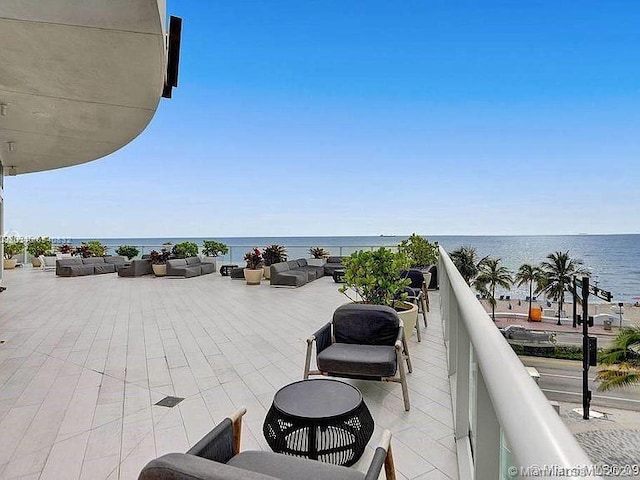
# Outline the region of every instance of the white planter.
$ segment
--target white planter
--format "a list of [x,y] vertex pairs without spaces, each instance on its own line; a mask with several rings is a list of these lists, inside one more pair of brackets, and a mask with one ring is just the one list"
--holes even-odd
[[166,264],[152,264],[152,269],[155,276],[166,276]]
[[418,306],[409,302],[402,302],[406,305],[411,307],[410,309],[402,311],[397,311],[398,317],[403,321],[404,329],[405,334],[407,339],[416,331],[416,325],[418,314]]
[[308,265],[313,266],[324,266],[326,263],[326,259],[322,258],[321,259],[311,258],[312,259],[307,259],[307,261]]

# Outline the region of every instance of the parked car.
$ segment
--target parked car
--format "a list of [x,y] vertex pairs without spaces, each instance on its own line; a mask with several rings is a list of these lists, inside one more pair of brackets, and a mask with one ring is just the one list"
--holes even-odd
[[500,330],[506,339],[526,342],[545,343],[556,343],[556,333],[537,330],[530,330],[520,325],[509,325],[500,329]]

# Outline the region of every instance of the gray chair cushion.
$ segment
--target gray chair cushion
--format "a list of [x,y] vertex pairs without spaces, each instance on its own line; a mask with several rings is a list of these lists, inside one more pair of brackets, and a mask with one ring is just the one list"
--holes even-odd
[[288,266],[289,264],[289,269],[297,269],[299,265],[298,264],[296,260],[292,260],[287,262]]
[[335,310],[333,317],[333,325],[335,341],[339,343],[378,345],[394,345],[398,337],[399,319],[396,312],[391,307],[376,305],[350,303],[342,306]]
[[245,470],[225,464],[212,461],[193,455],[178,453],[171,453],[162,456],[149,462],[143,469],[139,475],[138,480],[278,480],[273,477],[254,472],[249,470]]
[[105,263],[105,259],[102,257],[90,257],[86,258],[83,258],[82,261],[83,264],[90,264]]
[[320,371],[346,375],[377,377],[394,376],[396,372],[396,354],[394,346],[376,345],[360,345],[341,343],[334,343],[325,349],[317,355],[317,364]]
[[327,259],[327,263],[333,263],[342,265],[342,257],[338,256],[329,256]]
[[308,263],[306,259],[302,258],[301,259],[297,259],[296,261],[299,267],[304,267],[308,265]]
[[185,278],[189,278],[202,275],[201,274],[201,266],[199,265],[191,265],[193,266],[189,266],[182,268],[184,269],[176,269],[176,271],[178,270],[182,270],[181,276],[182,274]]
[[365,475],[357,470],[302,458],[263,451],[247,451],[239,453],[226,464],[249,471],[258,472],[282,480],[363,480]]
[[64,259],[60,259],[56,260],[56,266],[63,266],[82,265],[82,259],[78,258],[62,258]]
[[187,266],[186,259],[171,259],[166,262],[166,271],[167,275],[172,276],[176,275],[181,276],[184,274],[184,270]]

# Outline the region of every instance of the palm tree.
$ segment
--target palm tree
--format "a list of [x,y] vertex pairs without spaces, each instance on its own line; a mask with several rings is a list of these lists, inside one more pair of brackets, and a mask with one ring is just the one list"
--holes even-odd
[[557,325],[561,325],[561,314],[563,307],[565,290],[572,287],[572,280],[574,276],[581,275],[588,275],[588,271],[582,267],[582,261],[577,259],[571,259],[568,252],[563,252],[557,251],[547,256],[548,261],[542,262],[540,265],[543,275],[538,284],[537,293],[543,292],[548,297],[558,302],[558,318]]
[[505,266],[500,265],[500,259],[486,258],[479,264],[479,273],[475,279],[474,285],[479,291],[488,293],[489,301],[492,307],[492,318],[495,323],[495,307],[496,303],[495,296],[495,291],[496,287],[501,287],[506,289],[510,288],[513,281],[510,273]]
[[472,281],[478,273],[480,264],[488,257],[485,257],[478,261],[477,256],[476,249],[472,247],[462,246],[461,247],[451,252],[450,257],[456,267],[467,284],[471,285]]
[[531,321],[531,311],[533,291],[533,284],[535,281],[537,285],[541,282],[543,273],[540,268],[529,264],[522,264],[520,267],[515,277],[518,287],[529,283],[529,298],[528,321]]
[[622,328],[614,340],[611,346],[604,351],[600,359],[602,364],[608,365],[600,369],[596,376],[596,380],[601,381],[598,391],[607,391],[615,388],[636,385],[640,385],[640,325],[635,325]]

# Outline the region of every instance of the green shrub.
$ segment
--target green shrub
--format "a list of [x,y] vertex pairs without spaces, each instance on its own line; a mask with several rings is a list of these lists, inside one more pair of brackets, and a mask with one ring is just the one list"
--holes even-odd
[[408,259],[402,252],[394,252],[386,248],[382,247],[374,251],[358,251],[343,259],[345,273],[344,278],[345,285],[338,290],[348,296],[347,291],[349,287],[356,292],[358,298],[352,300],[370,304],[393,306],[394,302],[406,298],[405,288],[411,281],[407,278],[402,278],[401,271],[408,269]]
[[179,243],[173,246],[172,253],[175,257],[179,258],[183,258],[194,257],[198,255],[198,246],[195,242],[184,241],[186,242]]
[[423,237],[414,233],[409,237],[398,245],[398,251],[402,252],[408,257],[411,267],[416,267],[432,265],[437,263],[439,256],[438,243],[436,242],[431,243]]
[[27,251],[31,256],[36,257],[41,255],[45,255],[51,252],[53,248],[51,239],[48,237],[39,237],[28,240],[27,245]]
[[138,255],[139,255],[140,252],[138,248],[134,246],[126,245],[122,245],[117,248],[115,253],[120,256],[128,257],[126,259],[130,260]]
[[107,247],[103,245],[98,240],[93,240],[88,242],[83,242],[80,246],[75,248],[75,254],[84,257],[82,258],[95,257],[100,257],[106,255]]
[[203,247],[202,251],[205,256],[212,257],[216,257],[228,253],[229,249],[227,245],[223,243],[212,240],[203,240]]
[[[512,348],[517,355],[533,356],[538,357],[552,358],[572,360],[577,360],[581,361],[583,358],[582,347],[577,345],[559,344],[547,346],[528,345],[516,344],[511,344]],[[602,350],[598,348],[598,364],[600,361]]]
[[11,259],[12,256],[23,252],[25,245],[21,240],[16,237],[6,237],[3,239],[4,259]]

